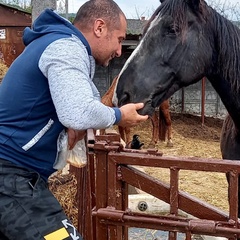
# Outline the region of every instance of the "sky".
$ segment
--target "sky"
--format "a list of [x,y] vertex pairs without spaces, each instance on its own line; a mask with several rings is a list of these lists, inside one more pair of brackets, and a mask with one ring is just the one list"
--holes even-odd
[[[148,17],[150,17],[154,11],[159,5],[159,0],[115,0],[115,1],[123,11],[128,19],[134,18],[138,18],[143,16]],[[87,1],[83,0],[68,0],[69,4],[69,12],[76,12],[81,5],[85,2]]]
[[[150,17],[154,11],[159,5],[159,0],[115,0],[115,1],[120,7],[123,11],[128,19],[138,19],[141,17],[146,17],[146,19]],[[236,7],[239,7],[239,9],[238,13],[240,12],[240,0],[207,0],[207,3],[212,6],[217,6],[217,7],[221,6],[225,9],[228,10],[229,8],[237,10],[236,9]],[[69,4],[69,12],[77,12],[78,8],[87,0],[68,0]]]

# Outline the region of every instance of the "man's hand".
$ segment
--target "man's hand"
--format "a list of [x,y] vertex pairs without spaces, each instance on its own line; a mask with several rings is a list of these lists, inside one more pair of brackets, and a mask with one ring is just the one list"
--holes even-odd
[[85,130],[81,130],[67,129],[68,137],[68,144],[69,150],[73,149],[73,148],[78,141],[82,139],[83,139],[86,134],[87,131]]
[[139,103],[133,104],[135,103],[129,103],[131,104],[127,104],[121,107],[120,108],[121,113],[122,117],[120,122],[118,124],[119,126],[126,127],[131,127],[135,126],[140,123],[147,120],[148,119],[148,115],[139,115],[137,111],[138,110],[144,107],[144,105],[143,103]]

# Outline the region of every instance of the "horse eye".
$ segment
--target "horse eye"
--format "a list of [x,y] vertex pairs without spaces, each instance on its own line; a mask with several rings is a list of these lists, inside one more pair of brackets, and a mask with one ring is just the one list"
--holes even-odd
[[179,33],[179,29],[178,26],[174,25],[170,26],[169,26],[168,30],[168,34],[171,35],[175,35]]

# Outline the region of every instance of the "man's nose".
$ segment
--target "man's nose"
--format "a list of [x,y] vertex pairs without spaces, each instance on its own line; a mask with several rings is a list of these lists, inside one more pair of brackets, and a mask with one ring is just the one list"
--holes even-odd
[[116,57],[120,57],[122,53],[122,46],[121,44],[116,52]]

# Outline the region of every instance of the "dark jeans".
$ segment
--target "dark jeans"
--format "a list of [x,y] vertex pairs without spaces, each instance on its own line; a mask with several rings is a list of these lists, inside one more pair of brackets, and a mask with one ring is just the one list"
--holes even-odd
[[82,240],[82,238],[65,215],[59,203],[49,190],[47,184],[39,175],[39,174],[31,170],[17,166],[7,161],[0,159],[0,240],[56,240],[67,240],[71,239],[78,240]]

